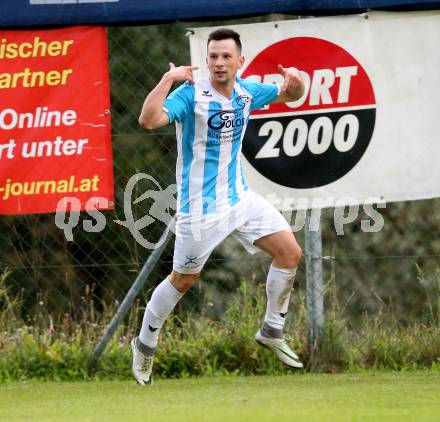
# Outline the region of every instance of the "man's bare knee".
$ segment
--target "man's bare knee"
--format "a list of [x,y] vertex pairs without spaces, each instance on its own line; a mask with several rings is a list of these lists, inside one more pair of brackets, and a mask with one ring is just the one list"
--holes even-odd
[[170,278],[172,284],[179,292],[184,293],[196,282],[200,274],[201,273],[191,274],[187,274],[179,273],[176,271],[172,271]]
[[296,244],[290,245],[287,247],[278,249],[275,254],[273,254],[274,263],[276,267],[283,268],[296,268],[299,264],[302,255],[302,251],[299,245],[295,243]]

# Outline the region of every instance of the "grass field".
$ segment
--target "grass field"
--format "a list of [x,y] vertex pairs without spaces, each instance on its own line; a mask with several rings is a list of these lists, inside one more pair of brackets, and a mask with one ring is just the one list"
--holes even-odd
[[9,421],[146,421],[165,422],[182,421],[220,422],[237,421],[242,422],[291,421],[400,421],[440,421],[440,371],[427,371],[345,374],[296,374],[274,377],[222,377],[191,379],[157,380],[152,387],[141,387],[130,381],[60,382],[42,382],[32,381],[0,385],[0,420]]

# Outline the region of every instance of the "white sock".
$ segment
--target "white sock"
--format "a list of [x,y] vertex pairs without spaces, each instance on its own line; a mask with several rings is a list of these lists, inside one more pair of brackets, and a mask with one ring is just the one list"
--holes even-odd
[[175,289],[168,277],[167,276],[154,290],[150,300],[147,305],[144,315],[141,330],[139,335],[139,339],[141,343],[151,349],[156,348],[161,327],[178,302],[184,294]]
[[296,268],[288,269],[283,269],[277,268],[271,265],[269,271],[266,284],[267,304],[265,318],[265,323],[271,327],[282,333],[285,321],[285,315],[288,309],[289,301],[292,288],[296,273]]

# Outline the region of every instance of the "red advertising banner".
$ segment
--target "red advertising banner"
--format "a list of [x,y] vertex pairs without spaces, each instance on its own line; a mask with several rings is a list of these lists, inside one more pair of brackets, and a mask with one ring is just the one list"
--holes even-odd
[[81,205],[81,209],[113,209],[113,177],[107,43],[106,29],[98,27],[72,27],[60,29],[19,31],[0,31],[0,214],[21,214],[55,212],[60,201],[67,197],[78,199],[74,202]]

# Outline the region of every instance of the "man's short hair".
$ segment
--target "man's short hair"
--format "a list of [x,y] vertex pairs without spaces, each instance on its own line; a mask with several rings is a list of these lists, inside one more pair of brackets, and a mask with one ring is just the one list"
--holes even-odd
[[207,42],[207,46],[208,48],[210,42],[213,41],[218,41],[226,39],[233,39],[240,53],[241,53],[242,47],[240,39],[240,35],[236,32],[230,29],[226,28],[220,28],[216,30],[215,30],[209,34],[208,40]]

